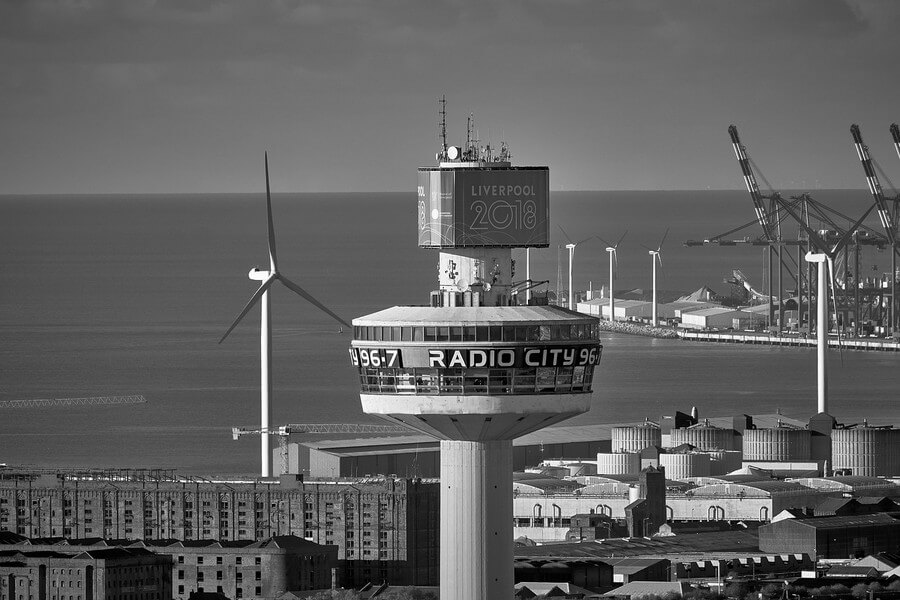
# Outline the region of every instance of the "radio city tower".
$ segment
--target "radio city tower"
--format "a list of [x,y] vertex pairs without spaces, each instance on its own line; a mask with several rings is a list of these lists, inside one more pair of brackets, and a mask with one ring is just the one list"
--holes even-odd
[[513,591],[512,439],[590,410],[592,378],[602,352],[596,318],[550,305],[538,295],[525,305],[517,303],[530,281],[516,283],[512,248],[546,248],[549,243],[549,169],[545,167],[512,167],[505,145],[496,157],[490,148],[478,148],[470,139],[463,148],[446,145],[445,133],[437,167],[421,167],[418,172],[418,246],[439,249],[439,289],[432,292],[428,306],[396,306],[353,320],[352,363],[358,369],[363,411],[440,438],[440,595],[443,600],[512,599]]

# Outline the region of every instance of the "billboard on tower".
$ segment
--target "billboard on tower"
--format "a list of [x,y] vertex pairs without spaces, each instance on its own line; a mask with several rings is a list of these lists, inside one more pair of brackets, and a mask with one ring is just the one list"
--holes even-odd
[[418,174],[418,242],[420,247],[440,248],[485,247],[547,247],[549,243],[549,169],[545,167],[461,167],[457,168],[420,168]]

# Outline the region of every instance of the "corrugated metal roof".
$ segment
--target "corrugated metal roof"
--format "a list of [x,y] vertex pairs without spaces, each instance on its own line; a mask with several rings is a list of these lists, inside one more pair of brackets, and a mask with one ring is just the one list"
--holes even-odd
[[787,519],[778,523],[784,523],[793,522],[801,525],[818,529],[842,529],[848,527],[859,526],[900,525],[900,520],[885,513],[876,513],[874,514],[819,517],[796,519]]
[[500,324],[533,323],[537,321],[547,321],[581,323],[592,323],[598,321],[595,317],[553,306],[510,306],[488,307],[444,307],[416,306],[395,306],[374,313],[353,319],[352,324],[356,326],[370,326],[406,324],[427,325],[436,325],[452,323],[488,324]]
[[616,539],[607,539],[597,543],[593,541],[574,543],[548,544],[530,547],[526,546],[516,546],[514,552],[517,559],[545,558],[568,559],[619,557],[661,557],[675,560],[677,556],[682,556],[718,558],[728,554],[739,554],[744,557],[750,554],[761,554],[758,549],[758,538],[754,531],[744,530],[742,531],[722,531],[682,534],[672,537]]
[[863,489],[894,488],[898,487],[893,482],[883,479],[875,477],[855,476],[832,476],[829,477],[792,478],[788,480],[816,489],[845,489],[851,491]]

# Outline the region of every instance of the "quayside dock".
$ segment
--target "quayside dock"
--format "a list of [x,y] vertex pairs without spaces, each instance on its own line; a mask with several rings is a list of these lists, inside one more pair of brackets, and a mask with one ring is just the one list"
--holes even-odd
[[[788,336],[749,332],[704,332],[679,330],[678,335],[682,340],[702,342],[736,343],[781,346],[804,347],[814,348],[817,342],[815,337]],[[900,342],[896,341],[880,339],[843,339],[839,341],[837,337],[828,337],[828,347],[862,351],[879,351],[896,352],[900,351]]]

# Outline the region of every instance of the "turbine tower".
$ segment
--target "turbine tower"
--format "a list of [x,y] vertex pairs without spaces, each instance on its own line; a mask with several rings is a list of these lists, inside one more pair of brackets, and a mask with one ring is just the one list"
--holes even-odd
[[661,241],[657,249],[654,250],[644,246],[648,251],[649,255],[651,256],[652,270],[652,326],[656,327],[658,325],[657,310],[658,305],[657,298],[657,274],[656,265],[658,260],[660,267],[662,266],[661,255],[661,248],[665,241],[669,230],[667,228]]
[[611,322],[615,320],[615,316],[614,309],[615,305],[614,290],[614,281],[616,277],[617,257],[617,248],[627,233],[627,229],[614,245],[607,242],[598,236],[596,237],[607,246],[606,250],[609,254],[610,267],[609,270],[609,298],[610,320]]
[[[279,281],[286,287],[323,311],[350,330],[350,325],[298,285],[285,277],[278,269],[271,201],[267,153],[265,157],[267,225],[269,269],[263,270],[256,267],[250,270],[248,275],[251,280],[262,282],[219,341],[223,341],[257,302],[261,305],[260,351],[261,355],[260,373],[261,379],[261,428],[266,429],[271,426],[272,414],[271,402],[273,394],[273,388],[271,368],[271,321],[270,310],[271,306],[268,291],[275,281]],[[261,435],[261,477],[271,477],[271,453],[270,434],[265,433]]]
[[568,241],[565,247],[567,248],[568,252],[568,303],[567,308],[570,310],[575,310],[574,305],[573,269],[574,252],[576,247],[583,242],[591,238],[584,239],[577,242],[573,242],[561,225],[558,227]]

